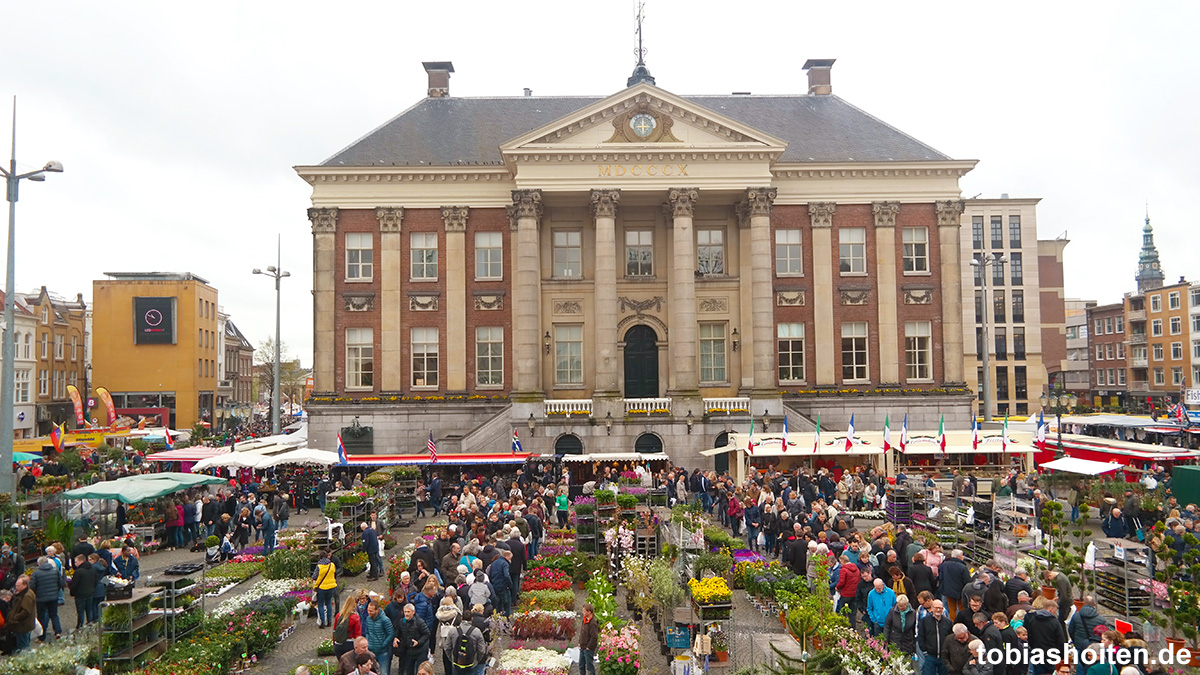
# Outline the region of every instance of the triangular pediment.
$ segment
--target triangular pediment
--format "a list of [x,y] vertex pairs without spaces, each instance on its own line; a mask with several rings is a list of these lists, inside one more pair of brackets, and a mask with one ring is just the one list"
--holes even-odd
[[771,135],[651,85],[641,83],[505,143],[499,148],[507,160],[526,153],[664,151],[727,151],[760,153],[775,159],[785,150],[786,142]]

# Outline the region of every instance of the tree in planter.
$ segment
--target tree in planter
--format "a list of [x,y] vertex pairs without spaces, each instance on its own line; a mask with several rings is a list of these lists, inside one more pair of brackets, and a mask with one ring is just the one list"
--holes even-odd
[[[1196,647],[1200,622],[1200,568],[1200,541],[1189,530],[1182,534],[1184,551],[1180,559],[1175,558],[1176,551],[1170,544],[1179,545],[1176,539],[1180,536],[1173,533],[1165,533],[1155,551],[1160,569],[1155,574],[1157,580],[1167,585],[1168,602],[1152,619],[1156,625],[1165,625],[1170,630],[1172,638],[1179,638],[1181,634]],[[1159,522],[1152,531],[1151,539],[1160,527],[1166,526]]]
[[1086,577],[1083,567],[1084,559],[1081,552],[1077,554],[1068,536],[1067,524],[1062,503],[1055,501],[1047,501],[1042,508],[1041,524],[1045,545],[1035,553],[1050,563],[1052,569],[1058,569],[1066,573],[1074,588],[1078,588],[1082,596],[1082,592]]

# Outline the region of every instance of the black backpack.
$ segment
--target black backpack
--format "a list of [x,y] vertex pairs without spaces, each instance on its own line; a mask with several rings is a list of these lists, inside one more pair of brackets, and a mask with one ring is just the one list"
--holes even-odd
[[467,625],[465,632],[463,625],[460,624],[457,631],[457,637],[454,644],[453,651],[453,664],[459,668],[473,668],[476,664],[476,648],[469,634],[473,626]]
[[333,641],[335,645],[339,645],[350,639],[348,626],[349,622],[349,617],[338,617],[339,620],[336,621],[333,636]]

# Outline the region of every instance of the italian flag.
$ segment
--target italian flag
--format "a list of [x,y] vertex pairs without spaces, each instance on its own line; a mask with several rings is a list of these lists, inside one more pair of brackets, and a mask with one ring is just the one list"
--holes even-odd
[[814,454],[817,454],[819,447],[821,443],[821,427],[820,414],[819,412],[816,424],[816,431],[814,443]]
[[944,424],[944,413],[940,420],[937,442],[942,453],[946,454],[947,441]]
[[907,413],[906,411],[902,424],[900,435],[899,447],[902,454],[906,453],[906,448],[909,441],[907,421]]
[[1007,452],[1007,446],[1009,441],[1008,432],[1008,417],[1006,414],[1002,429],[1002,452]]
[[885,417],[885,423],[883,433],[883,450],[888,451],[892,449],[890,442],[890,414]]
[[747,452],[753,455],[753,443],[754,421],[753,415],[751,415],[750,429],[748,442],[747,445]]

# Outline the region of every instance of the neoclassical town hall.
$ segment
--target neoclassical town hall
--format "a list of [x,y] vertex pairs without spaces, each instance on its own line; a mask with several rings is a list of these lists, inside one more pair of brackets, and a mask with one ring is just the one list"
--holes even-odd
[[606,97],[453,97],[450,62],[427,62],[428,97],[319,165],[295,169],[312,186],[315,334],[314,389],[310,405],[310,443],[333,448],[337,432],[356,425],[372,430],[342,433],[351,452],[421,453],[431,433],[441,452],[508,452],[516,430],[526,453],[666,450],[677,462],[703,466],[699,451],[723,444],[728,430],[747,431],[752,412],[758,432],[778,432],[786,409],[791,430],[811,430],[818,413],[826,429],[843,429],[853,412],[860,427],[880,428],[886,411],[908,410],[912,428],[968,428],[972,396],[964,388],[960,179],[976,162],[948,157],[831,94],[832,60],[809,60],[807,93],[783,96],[681,96],[662,90],[641,64],[625,89]]

